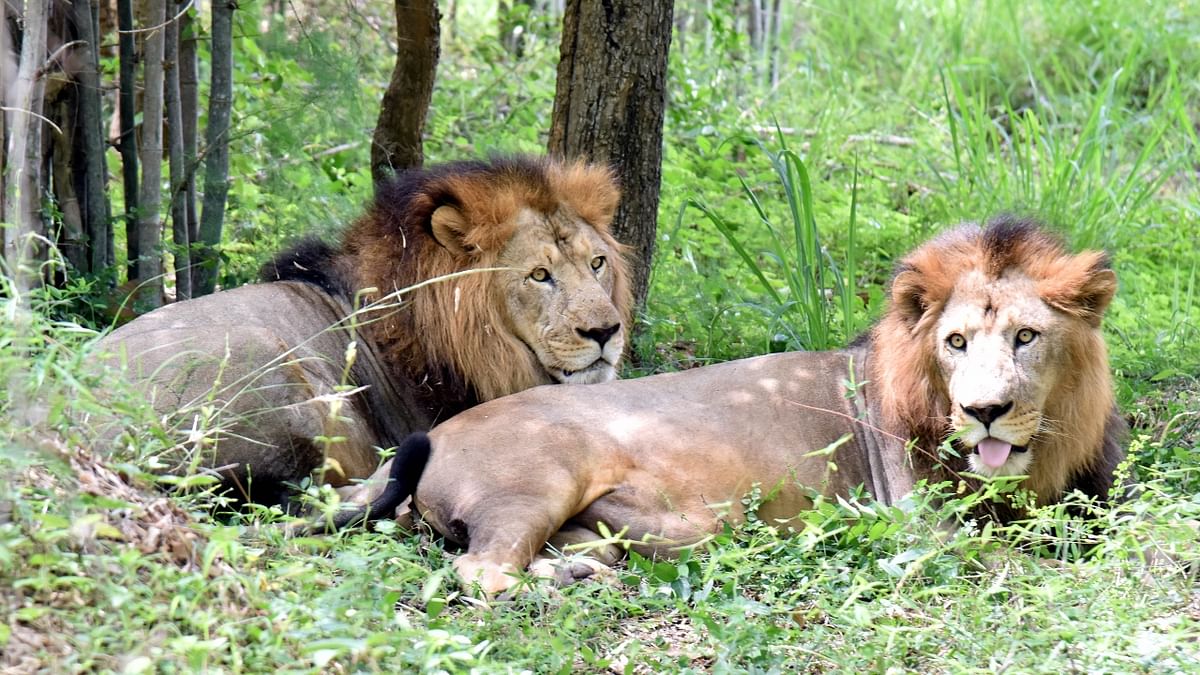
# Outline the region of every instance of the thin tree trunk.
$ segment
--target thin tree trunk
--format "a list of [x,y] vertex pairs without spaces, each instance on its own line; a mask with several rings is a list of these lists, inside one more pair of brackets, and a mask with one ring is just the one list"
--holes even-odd
[[523,56],[526,37],[535,9],[533,0],[500,0],[498,4],[499,34],[501,43],[510,54],[518,60]]
[[662,142],[667,56],[671,38],[672,0],[613,0],[603,3],[580,0],[569,0],[565,11],[561,52],[549,144],[550,153],[566,157],[580,157],[614,166],[624,193],[614,218],[614,236],[631,247],[632,286],[638,306],[644,303],[654,248],[661,173]]
[[228,187],[228,148],[232,102],[232,72],[233,68],[232,31],[233,12],[237,7],[235,0],[214,0],[211,36],[211,81],[206,142],[204,197],[199,229],[199,242],[195,252],[195,265],[192,290],[195,297],[215,291],[218,264],[217,247],[221,239]]
[[[60,254],[69,262],[72,269],[85,274],[89,266],[89,254],[84,219],[76,183],[79,171],[76,167],[83,162],[80,136],[81,124],[77,87],[69,87],[64,80],[58,79],[52,82],[57,92],[46,94],[43,109],[47,117],[55,121],[62,133],[44,134],[42,155],[45,169],[43,193],[48,189],[53,196],[59,213],[59,226],[51,238]],[[59,274],[64,274],[66,270],[54,270]],[[57,277],[53,283],[58,283],[62,277]]]
[[150,308],[161,304],[163,283],[162,226],[160,215],[162,174],[163,80],[165,0],[146,0],[146,28],[151,29],[144,34],[144,73],[142,143],[141,151],[142,177],[139,194],[138,229],[138,247],[140,255],[136,266],[137,272],[136,278],[140,280],[139,300]]
[[765,20],[764,11],[765,0],[748,0],[746,13],[747,21],[747,27],[751,52],[756,53],[762,49],[765,31],[764,30],[764,24]]
[[7,83],[9,107],[14,109],[11,114],[10,134],[6,154],[6,191],[4,195],[2,219],[16,226],[4,229],[4,254],[18,291],[22,292],[31,286],[34,279],[33,238],[41,233],[40,202],[42,131],[42,69],[46,56],[47,25],[49,0],[26,0],[21,53],[15,82]]
[[689,33],[691,33],[694,25],[694,18],[696,14],[695,9],[685,5],[680,10],[673,13],[673,31],[679,38],[676,42],[676,48],[681,58],[686,54],[686,49]]
[[106,192],[106,172],[99,70],[99,45],[97,20],[98,4],[86,0],[74,0],[75,21],[81,40],[85,42],[81,54],[82,66],[77,78],[77,95],[79,103],[79,136],[82,147],[83,167],[82,211],[88,250],[87,272],[97,274],[107,267],[109,246],[108,233],[111,227],[109,220],[109,205]]
[[396,64],[382,102],[380,116],[374,133],[371,157],[372,176],[376,183],[401,170],[421,166],[423,159],[422,133],[431,99],[439,53],[440,33],[438,8],[435,0],[394,0],[397,23],[397,47]]
[[[196,171],[198,136],[198,96],[199,84],[196,28],[190,16],[186,13],[180,18],[179,31],[180,36],[179,55],[179,83],[182,114],[183,151],[186,169],[185,176],[186,185],[185,192],[186,219],[189,245],[193,245],[199,241],[199,222],[197,210]],[[194,287],[195,269],[194,264],[190,271],[192,279],[189,288]],[[186,1],[178,3],[181,10]]]
[[165,89],[164,96],[167,115],[170,199],[176,291],[176,300],[185,300],[191,297],[190,242],[186,200],[186,182],[184,177],[190,172],[185,164],[184,151],[183,113],[180,94],[179,43],[179,23],[171,20],[166,28],[165,43]]
[[712,18],[714,10],[714,0],[705,0],[705,12],[704,16],[705,30],[705,54],[712,53],[715,38]]
[[138,203],[138,156],[136,143],[135,122],[136,103],[135,99],[136,71],[135,38],[133,32],[133,0],[116,0],[118,17],[119,70],[120,92],[119,100],[120,122],[120,151],[122,162],[127,254],[129,275],[132,279],[137,277],[136,265],[140,255],[137,221]]
[[[0,106],[9,107],[11,103],[8,99],[9,83],[16,81],[17,64],[12,55],[8,25],[6,1],[0,0]],[[0,222],[4,222],[6,213],[5,206],[7,191],[6,185],[7,167],[6,158],[10,113],[0,110]],[[0,236],[0,247],[3,247],[3,240]]]
[[770,83],[772,87],[777,86],[779,82],[779,74],[782,28],[782,21],[783,21],[781,0],[772,0],[772,12],[774,19],[769,55]]

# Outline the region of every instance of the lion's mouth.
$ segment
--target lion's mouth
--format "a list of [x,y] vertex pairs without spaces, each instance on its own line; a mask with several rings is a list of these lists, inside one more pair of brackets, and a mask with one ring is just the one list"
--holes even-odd
[[580,375],[588,375],[611,368],[612,366],[609,362],[602,358],[598,358],[586,367],[578,370],[562,369],[559,371],[564,379],[568,379]]
[[1018,446],[994,437],[989,436],[977,443],[973,449],[973,453],[979,456],[984,465],[994,470],[1004,466],[1012,453],[1023,453],[1028,450],[1027,446]]

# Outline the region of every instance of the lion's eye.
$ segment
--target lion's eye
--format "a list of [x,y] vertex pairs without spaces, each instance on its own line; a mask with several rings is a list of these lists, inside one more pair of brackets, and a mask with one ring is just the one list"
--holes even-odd
[[591,268],[595,271],[599,271],[604,265],[606,261],[605,256],[595,256],[591,261]]
[[1038,336],[1038,332],[1031,329],[1026,328],[1018,331],[1016,335],[1016,342],[1017,346],[1021,346],[1030,344]]
[[546,268],[540,267],[535,269],[530,273],[529,278],[538,282],[548,282],[551,278],[550,272]]
[[954,333],[946,338],[947,345],[956,350],[965,350],[967,343],[966,338],[960,334]]

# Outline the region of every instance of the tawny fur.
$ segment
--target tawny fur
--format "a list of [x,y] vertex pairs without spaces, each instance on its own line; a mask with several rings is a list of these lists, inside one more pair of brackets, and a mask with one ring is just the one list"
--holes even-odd
[[[500,158],[412,170],[377,185],[374,203],[347,230],[339,247],[308,238],[282,253],[262,269],[263,282],[160,308],[114,331],[96,346],[145,388],[164,419],[180,419],[187,426],[216,412],[206,443],[184,442],[204,452],[200,464],[221,470],[248,500],[283,501],[294,483],[325,467],[323,478],[336,486],[368,475],[378,467],[378,451],[480,402],[549,382],[588,383],[615,378],[621,360],[631,304],[622,248],[608,232],[620,193],[609,169],[537,158]],[[448,281],[435,278],[471,270],[480,270]],[[427,282],[423,287],[399,295],[394,292]]]
[[[366,300],[437,277],[467,270],[494,267],[501,248],[514,234],[516,216],[524,208],[548,215],[564,207],[593,226],[611,248],[622,253],[625,249],[608,232],[620,193],[610,170],[586,163],[524,158],[517,160],[495,160],[484,168],[475,164],[449,165],[419,185],[400,183],[381,190],[374,205],[345,232],[340,268],[352,276],[354,288],[377,288]],[[367,326],[364,331],[382,349],[382,358],[410,378],[419,380],[429,373],[450,379],[445,390],[452,395],[488,400],[548,382],[536,356],[519,341],[503,314],[488,273],[464,276],[451,283],[432,284],[405,297],[411,307]],[[433,237],[427,225],[435,208],[448,203],[458,207],[469,227],[462,238],[468,247],[465,257],[448,250]],[[628,327],[632,304],[626,265],[622,254],[609,261],[614,272],[613,302]],[[404,212],[393,208],[405,203]]]
[[[939,445],[957,425],[959,450],[975,450],[987,438],[995,460],[995,443],[1009,444],[1002,463],[983,466],[1009,476],[1028,470],[1027,488],[1043,503],[1057,502],[1069,488],[1101,501],[1108,498],[1122,450],[1118,442],[1124,424],[1114,411],[1109,372],[1098,325],[1116,282],[1100,253],[1073,255],[1031,223],[1001,218],[982,227],[966,224],[928,243],[902,259],[892,286],[892,301],[872,333],[841,351],[772,354],[677,372],[576,387],[539,387],[481,404],[408,441],[430,459],[414,496],[414,507],[431,527],[468,550],[453,562],[461,578],[490,595],[512,587],[520,570],[545,571],[535,558],[544,546],[602,540],[601,532],[619,532],[643,555],[668,555],[744,517],[741,499],[756,485],[772,495],[756,513],[765,522],[795,527],[797,515],[813,506],[815,495],[842,500],[862,487],[883,504],[897,504],[923,479],[961,479],[976,454],[942,458]],[[402,456],[394,467],[385,465],[351,497],[363,507],[341,522],[353,522],[371,513],[386,516],[407,495],[387,478],[419,470]],[[1020,515],[1013,506],[981,503],[976,515],[1007,522]],[[958,407],[983,413],[983,406],[1006,409],[988,422],[976,418],[964,426]],[[601,561],[615,561],[621,550],[605,543]],[[946,335],[963,339],[956,348]]]
[[1045,417],[1056,424],[1056,433],[1038,437],[1035,466],[1024,486],[1036,493],[1043,504],[1057,501],[1075,478],[1103,460],[1100,453],[1107,431],[1119,434],[1119,425],[1108,424],[1114,406],[1113,389],[1104,342],[1096,329],[1116,285],[1104,253],[1090,251],[1073,256],[1060,242],[1027,222],[1000,218],[985,229],[972,226],[956,228],[918,248],[900,262],[891,289],[892,304],[871,335],[877,351],[875,379],[886,420],[892,428],[909,430],[923,448],[928,470],[937,475],[966,467],[952,460],[932,461],[937,445],[946,434],[950,403],[945,379],[939,371],[934,354],[939,347],[933,328],[960,279],[968,273],[981,272],[993,280],[1014,269],[1035,280],[1040,299],[1060,312],[1069,329],[1066,349],[1060,353],[1059,377],[1044,409]]

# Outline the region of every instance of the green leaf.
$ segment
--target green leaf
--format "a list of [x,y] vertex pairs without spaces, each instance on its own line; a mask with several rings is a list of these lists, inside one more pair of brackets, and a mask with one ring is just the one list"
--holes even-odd
[[35,606],[24,607],[17,609],[14,613],[15,618],[19,621],[27,623],[47,614],[49,610],[45,607]]

